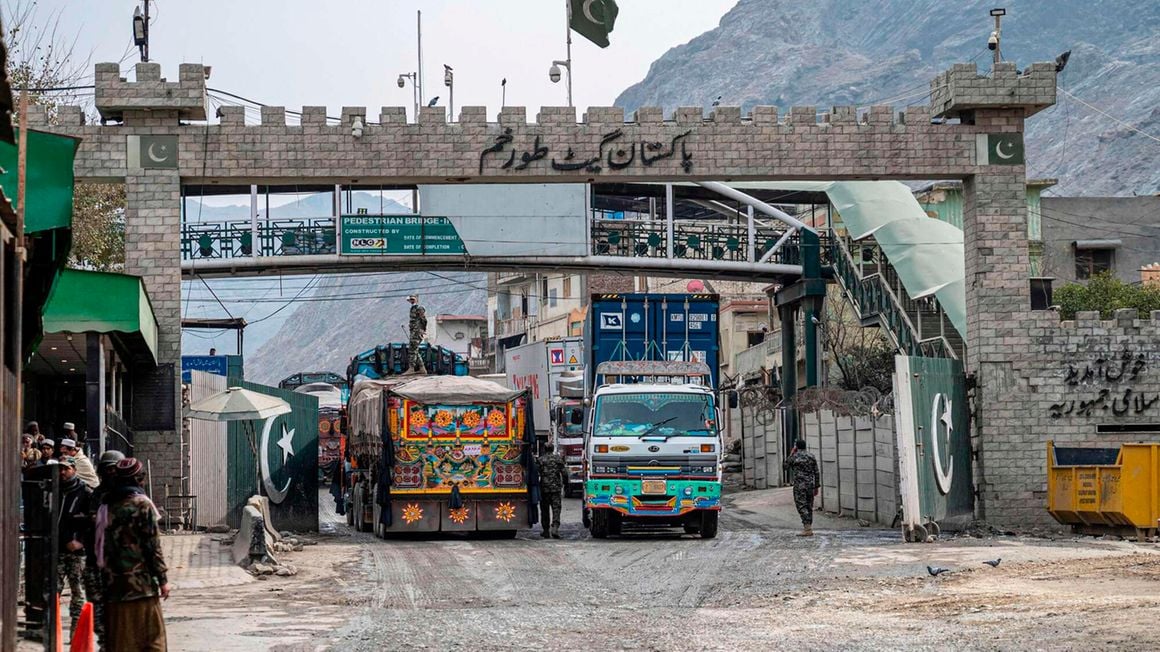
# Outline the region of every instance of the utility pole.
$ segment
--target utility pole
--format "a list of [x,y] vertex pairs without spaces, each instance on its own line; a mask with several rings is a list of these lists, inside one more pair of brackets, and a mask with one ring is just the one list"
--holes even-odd
[[571,32],[571,26],[570,26],[572,14],[571,4],[570,0],[566,0],[566,39],[567,83],[567,102],[569,107],[573,107],[572,92],[572,64],[571,47],[572,43]]
[[[421,15],[421,10],[417,10],[417,52],[418,62],[417,81],[419,101],[420,104],[424,103],[425,99],[423,91],[423,71],[422,48]],[[418,119],[418,115],[416,112],[416,122]]]
[[146,39],[141,49],[143,62],[149,62],[149,45],[148,41],[149,23],[149,10],[150,0],[144,0],[144,19]]

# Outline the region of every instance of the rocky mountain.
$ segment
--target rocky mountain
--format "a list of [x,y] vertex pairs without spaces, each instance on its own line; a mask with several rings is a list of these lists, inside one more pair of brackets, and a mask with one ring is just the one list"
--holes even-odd
[[927,101],[930,79],[954,62],[976,61],[981,71],[989,69],[991,54],[985,46],[993,25],[988,9],[1001,4],[1008,11],[1002,22],[1002,56],[1020,65],[1049,60],[1070,49],[1070,61],[1060,77],[1059,104],[1031,118],[1027,132],[1029,177],[1059,177],[1058,195],[1124,195],[1160,193],[1160,143],[1132,129],[1160,138],[1160,4],[1152,0],[1012,0],[1003,3],[920,0],[813,0],[741,0],[722,19],[717,28],[669,51],[653,64],[644,80],[623,91],[615,103],[630,112],[641,106],[709,106],[719,95],[723,105],[758,106],[894,104],[899,107]]
[[311,296],[298,301],[281,329],[246,360],[246,376],[256,382],[275,384],[284,377],[300,371],[331,371],[344,375],[350,357],[378,345],[396,341],[405,341],[409,306],[405,300],[407,295],[417,292],[430,320],[439,314],[484,314],[486,305],[486,275],[479,273],[444,273],[409,272],[362,275],[321,276]]

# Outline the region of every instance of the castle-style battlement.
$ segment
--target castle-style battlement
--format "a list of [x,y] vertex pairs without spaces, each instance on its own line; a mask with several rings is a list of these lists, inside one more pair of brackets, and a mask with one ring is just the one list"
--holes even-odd
[[123,120],[126,111],[176,111],[179,119],[206,120],[206,67],[201,64],[180,64],[179,69],[179,78],[177,82],[170,82],[161,77],[161,66],[156,63],[137,63],[136,68],[136,81],[130,82],[121,77],[118,63],[99,63],[95,69],[95,106],[104,120]]
[[933,116],[960,117],[963,113],[981,109],[1023,108],[1025,118],[1054,104],[1056,100],[1056,73],[1054,64],[1046,62],[1033,63],[1020,73],[1013,62],[996,63],[992,74],[979,74],[975,63],[954,64],[951,69],[939,74],[930,82],[931,96],[930,106]]

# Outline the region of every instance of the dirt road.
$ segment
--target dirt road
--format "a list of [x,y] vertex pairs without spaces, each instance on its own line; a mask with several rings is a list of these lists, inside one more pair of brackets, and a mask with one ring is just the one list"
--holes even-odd
[[[1160,642],[1160,550],[1154,545],[1084,539],[1055,541],[1009,537],[949,540],[934,544],[904,544],[895,531],[859,527],[852,520],[818,517],[816,538],[794,537],[793,511],[783,491],[735,495],[725,512],[719,538],[707,541],[675,534],[639,534],[611,540],[592,540],[575,524],[565,526],[563,541],[546,541],[528,531],[511,541],[450,537],[428,540],[381,541],[366,534],[340,533],[289,557],[301,574],[216,590],[190,588],[168,602],[171,649],[282,650],[730,649],[1068,649],[1156,649]],[[925,571],[928,563],[948,567],[953,571],[933,579]],[[1004,560],[993,570],[981,561],[1000,557]]]

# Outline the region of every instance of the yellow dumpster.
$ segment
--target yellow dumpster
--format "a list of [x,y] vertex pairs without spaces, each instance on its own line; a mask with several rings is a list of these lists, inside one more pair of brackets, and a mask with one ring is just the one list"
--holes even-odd
[[1160,523],[1160,443],[1127,443],[1114,448],[1059,447],[1048,441],[1048,510],[1059,523],[1074,526],[1077,530],[1093,532],[1134,528],[1138,537],[1154,536]]

